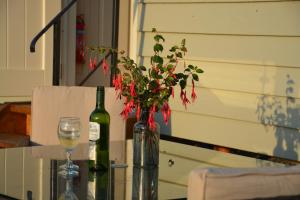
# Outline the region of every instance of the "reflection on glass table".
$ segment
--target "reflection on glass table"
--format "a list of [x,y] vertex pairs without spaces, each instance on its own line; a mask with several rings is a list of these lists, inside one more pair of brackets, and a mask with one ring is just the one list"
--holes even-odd
[[[0,149],[0,194],[12,197],[18,199],[27,199],[27,196],[32,196],[32,199],[58,199],[60,195],[72,186],[72,190],[78,199],[84,199],[96,197],[100,193],[110,198],[119,200],[126,199],[182,199],[186,198],[187,188],[187,180],[190,171],[198,167],[248,167],[277,166],[289,164],[296,164],[292,161],[282,162],[283,160],[271,159],[267,156],[259,155],[253,156],[246,152],[241,151],[239,155],[215,150],[217,146],[206,145],[176,138],[161,137],[160,144],[160,163],[158,168],[150,170],[144,170],[133,168],[132,163],[132,140],[111,142],[111,152],[118,153],[122,156],[112,157],[112,167],[108,174],[92,174],[88,170],[87,162],[88,154],[88,144],[79,144],[72,154],[72,159],[79,167],[80,171],[78,176],[69,181],[63,178],[58,175],[59,166],[64,163],[65,156],[63,147],[59,145],[55,146],[41,146],[18,148]],[[126,149],[125,156],[121,155],[124,149]]]

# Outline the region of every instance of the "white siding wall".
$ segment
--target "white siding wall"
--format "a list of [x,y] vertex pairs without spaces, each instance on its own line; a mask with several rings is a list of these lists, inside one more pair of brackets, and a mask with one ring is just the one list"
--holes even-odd
[[33,38],[52,18],[60,9],[62,0],[0,0],[0,102],[6,101],[29,100],[31,96],[32,88],[38,85],[52,85],[52,35],[53,35],[51,30],[42,38],[37,43],[35,53],[30,53],[29,50],[30,43]]
[[[47,176],[41,174],[50,174],[49,169],[49,163],[44,162],[45,165],[48,164],[47,167],[42,168],[43,166],[43,161],[38,158],[33,158],[31,154],[32,154],[31,149],[23,148],[16,149],[14,148],[10,148],[6,149],[0,149],[0,158],[1,162],[0,167],[0,193],[12,197],[19,199],[26,199],[27,191],[31,191],[34,199],[41,199],[42,193],[48,194],[49,193],[46,189],[45,192],[42,188],[42,185],[49,185],[49,180]],[[46,180],[43,183],[42,180]]]
[[[166,47],[179,43],[185,37],[188,50],[187,61],[204,69],[205,73],[201,76],[197,91],[198,98],[195,104],[190,105],[186,111],[178,98],[172,100],[172,135],[237,148],[295,159],[300,159],[300,57],[300,1],[275,1],[215,0],[145,0],[139,2],[134,14],[138,13],[137,44],[137,55],[139,59],[144,59],[144,64],[149,63],[149,59],[152,54],[153,38],[151,31],[153,26],[166,37]],[[179,90],[175,93],[179,96]]]

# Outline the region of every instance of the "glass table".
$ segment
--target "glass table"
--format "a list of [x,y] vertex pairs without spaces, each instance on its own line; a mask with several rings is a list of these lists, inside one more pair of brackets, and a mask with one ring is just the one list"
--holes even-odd
[[58,175],[58,166],[65,162],[65,154],[64,149],[60,146],[40,146],[16,148],[0,149],[0,199],[58,199],[61,194],[67,190],[72,190],[79,199],[87,199],[91,196],[89,191],[96,190],[98,195],[103,197],[108,195],[110,199],[115,199],[119,200],[128,199],[186,199],[188,175],[192,169],[199,167],[258,167],[300,164],[296,162],[282,159],[277,159],[259,154],[251,155],[251,152],[246,152],[228,148],[222,148],[218,146],[166,136],[161,136],[160,145],[160,163],[158,168],[150,169],[143,169],[132,167],[132,140],[120,141],[115,141],[111,142],[111,148],[117,147],[113,151],[120,154],[112,158],[111,169],[108,174],[89,172],[87,165],[88,149],[88,144],[79,144],[72,155],[72,159],[80,168],[79,176],[73,178],[67,179]]

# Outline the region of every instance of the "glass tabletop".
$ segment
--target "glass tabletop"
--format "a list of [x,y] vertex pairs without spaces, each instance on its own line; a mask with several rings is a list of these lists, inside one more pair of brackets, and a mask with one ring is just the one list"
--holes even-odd
[[132,140],[120,141],[115,141],[111,142],[111,168],[108,173],[95,173],[89,172],[87,164],[88,152],[88,144],[79,144],[72,155],[72,159],[80,168],[79,176],[75,177],[71,179],[67,179],[58,175],[58,166],[65,162],[65,156],[64,149],[60,146],[40,146],[4,149],[0,149],[0,197],[11,197],[17,199],[58,199],[61,194],[70,190],[76,195],[78,199],[89,199],[96,190],[99,197],[109,196],[109,199],[115,199],[119,200],[126,199],[186,199],[188,178],[190,171],[198,167],[251,167],[280,166],[286,164],[275,160],[256,158],[242,155],[238,155],[197,145],[194,143],[188,144],[180,140],[176,141],[172,140],[160,139],[160,163],[158,168],[146,169],[136,168],[132,166]]

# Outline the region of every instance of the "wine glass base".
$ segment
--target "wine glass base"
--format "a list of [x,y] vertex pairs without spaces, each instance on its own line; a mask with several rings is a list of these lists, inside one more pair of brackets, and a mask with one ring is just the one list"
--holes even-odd
[[62,170],[58,172],[58,176],[59,175],[65,178],[75,177],[79,175],[79,172],[74,170]]
[[72,163],[72,165],[71,163],[68,167],[67,164],[60,165],[59,168],[59,169],[64,170],[72,170],[79,171],[79,166]]

